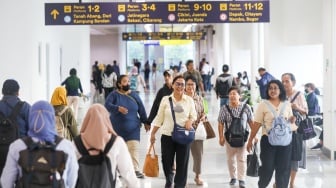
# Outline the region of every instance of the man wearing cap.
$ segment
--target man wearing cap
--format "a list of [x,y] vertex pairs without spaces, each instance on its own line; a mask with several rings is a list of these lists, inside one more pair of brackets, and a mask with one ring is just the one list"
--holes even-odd
[[[19,94],[19,85],[17,81],[13,79],[8,79],[3,83],[2,92],[3,96],[1,100],[0,101],[0,114],[1,112],[4,117],[7,117],[11,115],[16,105],[21,101],[18,96]],[[18,127],[19,133],[19,137],[22,137],[27,136],[28,129],[29,129],[28,125],[28,121],[29,111],[31,107],[27,102],[23,102],[21,107],[20,107],[18,115],[16,116],[16,120]],[[7,148],[4,144],[0,148],[0,176],[6,160],[8,146]]]
[[151,124],[153,120],[157,114],[161,100],[164,96],[168,96],[169,95],[173,92],[172,85],[174,71],[169,69],[169,70],[164,71],[163,76],[164,74],[164,77],[165,83],[162,88],[160,88],[154,100],[150,113],[148,118],[148,122]]

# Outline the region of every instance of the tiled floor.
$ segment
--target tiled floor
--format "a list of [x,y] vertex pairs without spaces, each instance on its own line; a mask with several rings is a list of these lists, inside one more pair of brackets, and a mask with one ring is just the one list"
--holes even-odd
[[[297,175],[295,188],[332,188],[336,187],[336,165],[335,161],[330,160],[323,155],[320,150],[313,151],[309,149],[307,151],[307,169],[300,169]],[[229,181],[230,179],[226,162],[226,156],[225,149],[218,144],[218,138],[205,141],[204,146],[204,153],[202,178],[204,181],[203,187],[220,188],[232,187],[238,187],[238,185],[234,186],[229,186]],[[156,178],[151,178],[147,177],[141,180],[141,188],[157,188],[164,187],[165,180],[161,166],[161,158],[160,156],[161,152],[159,143],[157,142],[155,146],[156,151],[159,156],[160,164],[160,175]],[[219,110],[219,103],[213,93],[207,93],[206,98],[209,102],[209,112],[208,116],[217,134],[217,118]],[[143,164],[149,143],[149,133],[146,133],[143,128],[141,135],[141,142],[140,163]],[[147,112],[149,113],[156,92],[152,90],[148,93],[141,92],[140,95],[145,105]],[[197,186],[194,181],[194,174],[192,171],[192,155],[189,161],[189,170],[187,187],[190,188],[202,187],[203,186]],[[258,188],[257,184],[258,178],[247,177],[246,182],[246,188]],[[158,79],[155,83],[157,88],[162,87],[162,80]],[[82,114],[85,113],[85,109],[89,103],[85,103],[80,110]],[[273,179],[269,186],[270,188],[274,181]],[[152,83],[150,87],[154,88]],[[312,146],[314,143],[310,143]]]

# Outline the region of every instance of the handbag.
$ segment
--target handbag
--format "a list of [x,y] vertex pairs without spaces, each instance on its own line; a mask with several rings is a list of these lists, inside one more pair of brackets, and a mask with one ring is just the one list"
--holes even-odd
[[302,136],[303,138],[302,134],[295,132],[293,132],[292,137],[292,149],[291,160],[294,161],[300,161],[302,158],[303,143]]
[[253,150],[252,154],[247,155],[247,166],[246,175],[249,176],[254,177],[258,177],[258,172],[260,165],[259,160],[257,155],[256,150],[257,145],[255,144],[252,150]]
[[184,129],[186,128],[182,126],[181,126],[176,123],[175,113],[173,107],[172,99],[170,96],[169,99],[172,115],[174,122],[174,126],[172,134],[172,140],[177,143],[180,144],[184,145],[189,144],[195,139],[195,131],[192,127],[191,130]]
[[[159,175],[159,167],[158,156],[155,151],[154,146],[154,144],[151,144],[148,151],[146,155],[144,164],[143,169],[144,174],[148,177],[158,177]],[[153,154],[151,154],[151,150],[153,149]]]
[[316,134],[314,130],[313,123],[311,119],[307,117],[308,118],[306,118],[300,122],[300,124],[297,130],[298,133],[302,134],[302,139],[304,140],[308,140],[313,138],[316,137]]
[[205,140],[207,139],[207,135],[204,125],[201,123],[200,122],[196,129],[195,134],[195,140]]
[[204,127],[206,131],[207,137],[207,139],[215,138],[216,136],[216,135],[209,121],[204,121],[206,122],[203,122]]

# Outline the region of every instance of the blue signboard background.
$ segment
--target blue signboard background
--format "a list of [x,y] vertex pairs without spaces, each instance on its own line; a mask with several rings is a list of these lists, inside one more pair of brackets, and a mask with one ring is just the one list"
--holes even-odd
[[106,24],[110,25],[119,24],[162,24],[207,23],[239,23],[262,22],[269,22],[269,1],[257,1],[218,1],[176,2],[160,2],[126,3],[116,2],[106,3],[45,3],[45,25],[102,25]]

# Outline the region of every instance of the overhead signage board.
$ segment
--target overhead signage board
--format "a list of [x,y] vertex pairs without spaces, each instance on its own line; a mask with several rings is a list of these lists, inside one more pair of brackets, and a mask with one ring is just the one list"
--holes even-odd
[[206,33],[204,32],[125,32],[123,33],[122,34],[122,40],[129,41],[152,40],[204,40],[205,38]]
[[45,3],[45,25],[107,25],[130,24],[175,24],[198,23],[243,23],[266,22],[270,22],[270,17],[269,0],[259,1],[212,1],[178,2],[122,2],[90,3]]

